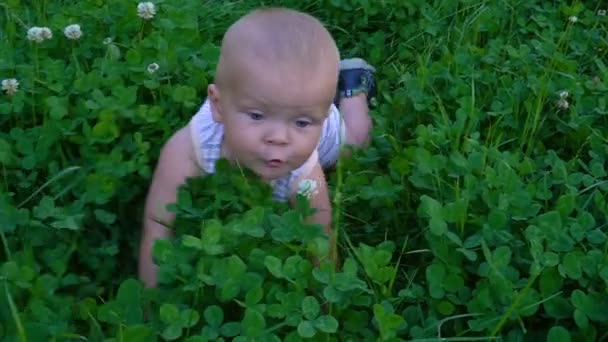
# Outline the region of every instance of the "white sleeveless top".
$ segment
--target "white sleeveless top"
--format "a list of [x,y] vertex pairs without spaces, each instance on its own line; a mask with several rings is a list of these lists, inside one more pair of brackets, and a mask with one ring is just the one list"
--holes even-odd
[[[323,126],[319,144],[315,150],[304,164],[287,175],[272,182],[274,200],[286,202],[297,188],[297,184],[299,180],[309,174],[317,161],[324,167],[335,164],[338,158],[341,144],[345,141],[345,128],[338,109],[332,104]],[[221,157],[221,151],[224,129],[223,124],[213,121],[209,100],[206,100],[191,120],[189,124],[198,166],[207,174],[215,173],[215,164]]]

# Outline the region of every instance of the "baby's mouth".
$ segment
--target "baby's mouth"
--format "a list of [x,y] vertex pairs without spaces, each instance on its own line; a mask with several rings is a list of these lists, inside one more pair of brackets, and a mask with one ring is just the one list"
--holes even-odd
[[284,165],[285,161],[280,159],[271,159],[266,162],[267,166],[268,166],[272,168],[276,168],[280,167]]

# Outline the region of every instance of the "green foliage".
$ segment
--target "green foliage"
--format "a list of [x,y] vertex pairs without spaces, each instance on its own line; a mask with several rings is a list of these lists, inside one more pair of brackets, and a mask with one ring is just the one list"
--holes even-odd
[[[17,78],[20,89],[12,96],[0,95],[0,340],[29,341],[84,339],[95,341],[320,340],[508,340],[586,341],[606,339],[608,328],[607,189],[607,56],[605,4],[597,1],[554,2],[420,1],[321,0],[317,1],[156,1],[157,15],[147,22],[138,17],[134,1],[27,2],[11,0],[0,3],[0,79]],[[238,17],[259,5],[279,5],[300,9],[319,17],[333,33],[344,57],[362,56],[378,67],[379,96],[371,113],[375,123],[372,145],[340,163],[328,176],[334,211],[334,229],[339,233],[341,264],[338,270],[323,260],[329,246],[318,227],[304,223],[311,211],[303,197],[293,209],[270,200],[270,189],[246,171],[232,169],[223,161],[212,177],[190,179],[170,209],[176,212],[175,239],[156,243],[153,254],[160,267],[160,288],[147,290],[134,280],[143,203],[160,147],[174,131],[186,124],[202,100],[213,77],[223,31]],[[25,34],[31,26],[49,26],[54,37],[39,44],[28,41]],[[78,22],[84,35],[77,41],[67,40],[62,29]]]
[[[179,228],[178,239],[155,244],[154,256],[160,265],[159,274],[159,298],[171,299],[175,302],[160,302],[160,320],[168,325],[163,332],[164,339],[179,338],[185,327],[191,335],[197,332],[209,339],[238,336],[254,339],[312,338],[319,335],[336,333],[350,311],[358,308],[364,310],[373,300],[373,292],[363,278],[363,270],[352,257],[345,258],[343,270],[337,272],[327,258],[328,242],[320,226],[304,223],[310,211],[305,200],[293,209],[270,200],[270,187],[255,180],[248,171],[232,170],[225,161],[221,161],[215,174],[209,177],[193,179],[181,190],[176,209]],[[184,312],[203,313],[204,321],[198,322],[198,314],[192,324],[183,318]],[[359,330],[343,329],[339,332],[357,339],[361,337]],[[227,198],[216,202],[218,196],[210,190],[215,188],[224,190]],[[195,214],[199,203],[207,203],[206,211]],[[387,281],[377,276],[371,279],[382,284]],[[382,251],[366,246],[370,253]],[[321,263],[314,268],[311,260],[317,260]],[[227,204],[231,205],[229,214],[224,212]]]

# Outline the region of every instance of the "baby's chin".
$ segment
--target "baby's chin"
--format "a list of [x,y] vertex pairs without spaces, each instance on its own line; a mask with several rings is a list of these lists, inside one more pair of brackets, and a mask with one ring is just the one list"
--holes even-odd
[[291,171],[287,172],[276,173],[266,173],[256,172],[257,175],[265,182],[270,183],[278,180],[282,178],[288,176]]
[[289,176],[289,174],[303,165],[303,163],[294,165],[291,161],[285,161],[283,165],[276,166],[276,165],[271,166],[271,165],[259,163],[254,163],[254,165],[241,165],[251,170],[259,177],[264,181],[269,183],[280,179]]
[[267,169],[262,171],[258,170],[254,171],[263,181],[268,182],[272,182],[280,179],[289,175],[294,169],[290,168],[286,168],[283,170],[278,170],[275,172],[270,171],[272,170],[267,170]]

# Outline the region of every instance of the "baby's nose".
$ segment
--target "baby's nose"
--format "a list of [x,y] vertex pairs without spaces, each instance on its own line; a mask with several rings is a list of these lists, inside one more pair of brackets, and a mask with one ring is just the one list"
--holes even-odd
[[282,125],[276,125],[271,127],[268,132],[266,136],[266,143],[276,145],[284,145],[288,143],[289,139],[288,129]]

